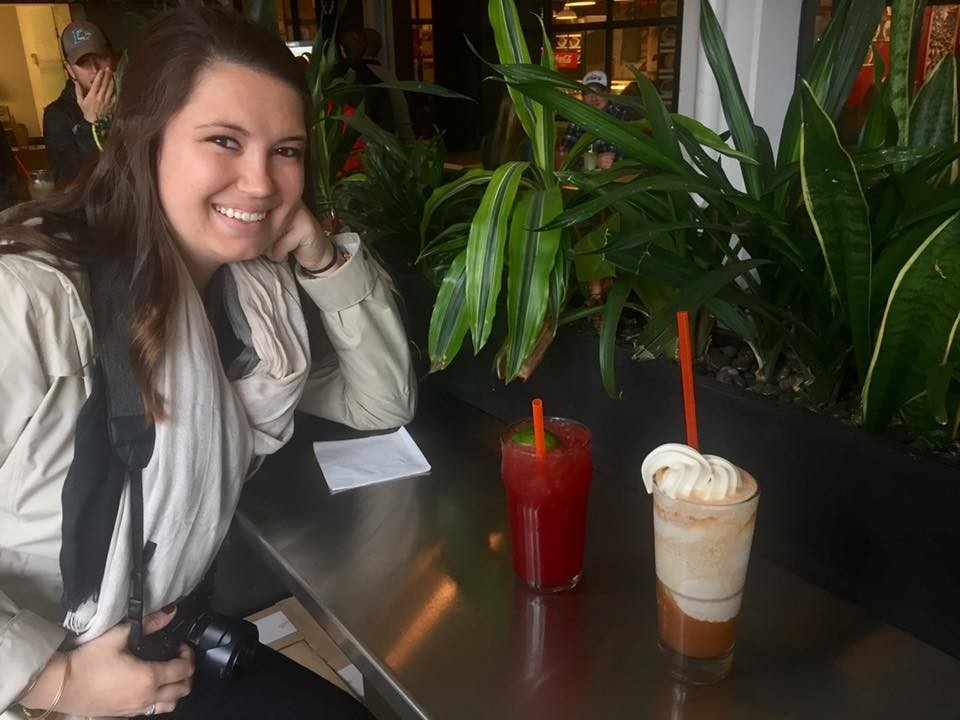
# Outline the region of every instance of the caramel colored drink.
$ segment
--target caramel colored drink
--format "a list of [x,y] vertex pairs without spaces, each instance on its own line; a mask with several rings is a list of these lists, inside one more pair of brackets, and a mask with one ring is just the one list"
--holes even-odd
[[655,449],[643,464],[644,480],[653,496],[658,638],[675,676],[693,683],[711,683],[726,677],[730,672],[736,638],[736,624],[744,588],[759,496],[757,483],[750,474],[720,458],[701,455],[687,446],[670,444]]

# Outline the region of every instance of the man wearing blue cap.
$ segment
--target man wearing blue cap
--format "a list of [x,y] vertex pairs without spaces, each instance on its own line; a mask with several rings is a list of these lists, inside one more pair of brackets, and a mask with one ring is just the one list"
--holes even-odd
[[93,23],[80,19],[69,24],[60,36],[64,60],[64,66],[68,79],[60,96],[45,108],[43,122],[47,154],[55,185],[60,188],[75,178],[85,166],[95,160],[99,152],[93,133],[93,123],[101,116],[110,112],[116,97],[113,73],[115,66],[115,55],[103,32]]

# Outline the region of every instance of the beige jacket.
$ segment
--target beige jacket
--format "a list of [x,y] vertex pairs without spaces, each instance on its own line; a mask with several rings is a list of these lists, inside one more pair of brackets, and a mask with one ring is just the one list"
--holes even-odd
[[[15,701],[65,639],[60,598],[61,489],[73,456],[73,439],[76,417],[90,390],[94,350],[86,274],[77,270],[63,272],[31,256],[0,254],[0,720],[20,717]],[[306,412],[366,430],[402,425],[412,418],[417,397],[408,345],[397,309],[391,280],[361,246],[350,260],[331,276],[320,278],[297,277],[319,308],[332,351],[325,357],[317,357],[299,407]]]

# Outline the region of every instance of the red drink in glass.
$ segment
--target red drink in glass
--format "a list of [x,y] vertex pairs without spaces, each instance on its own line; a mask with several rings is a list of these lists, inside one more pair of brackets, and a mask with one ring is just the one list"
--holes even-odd
[[[502,461],[501,474],[506,489],[511,530],[514,565],[517,574],[528,586],[540,591],[554,591],[572,588],[578,581],[582,573],[588,490],[592,478],[591,435],[586,427],[574,421],[561,418],[545,418],[545,430],[551,436],[546,456],[538,462],[532,439],[532,423],[528,420],[507,427],[501,438]],[[518,437],[530,442],[517,441]]]

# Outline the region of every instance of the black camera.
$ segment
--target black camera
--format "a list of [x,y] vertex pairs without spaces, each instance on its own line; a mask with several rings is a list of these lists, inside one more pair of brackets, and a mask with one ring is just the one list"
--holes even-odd
[[206,601],[191,595],[178,603],[176,615],[169,625],[157,632],[143,637],[134,653],[143,660],[164,661],[174,659],[179,655],[180,643],[186,643],[191,647],[195,655],[197,681],[218,681],[234,679],[243,673],[253,661],[259,646],[259,634],[256,626],[246,620],[228,617],[211,611]]

